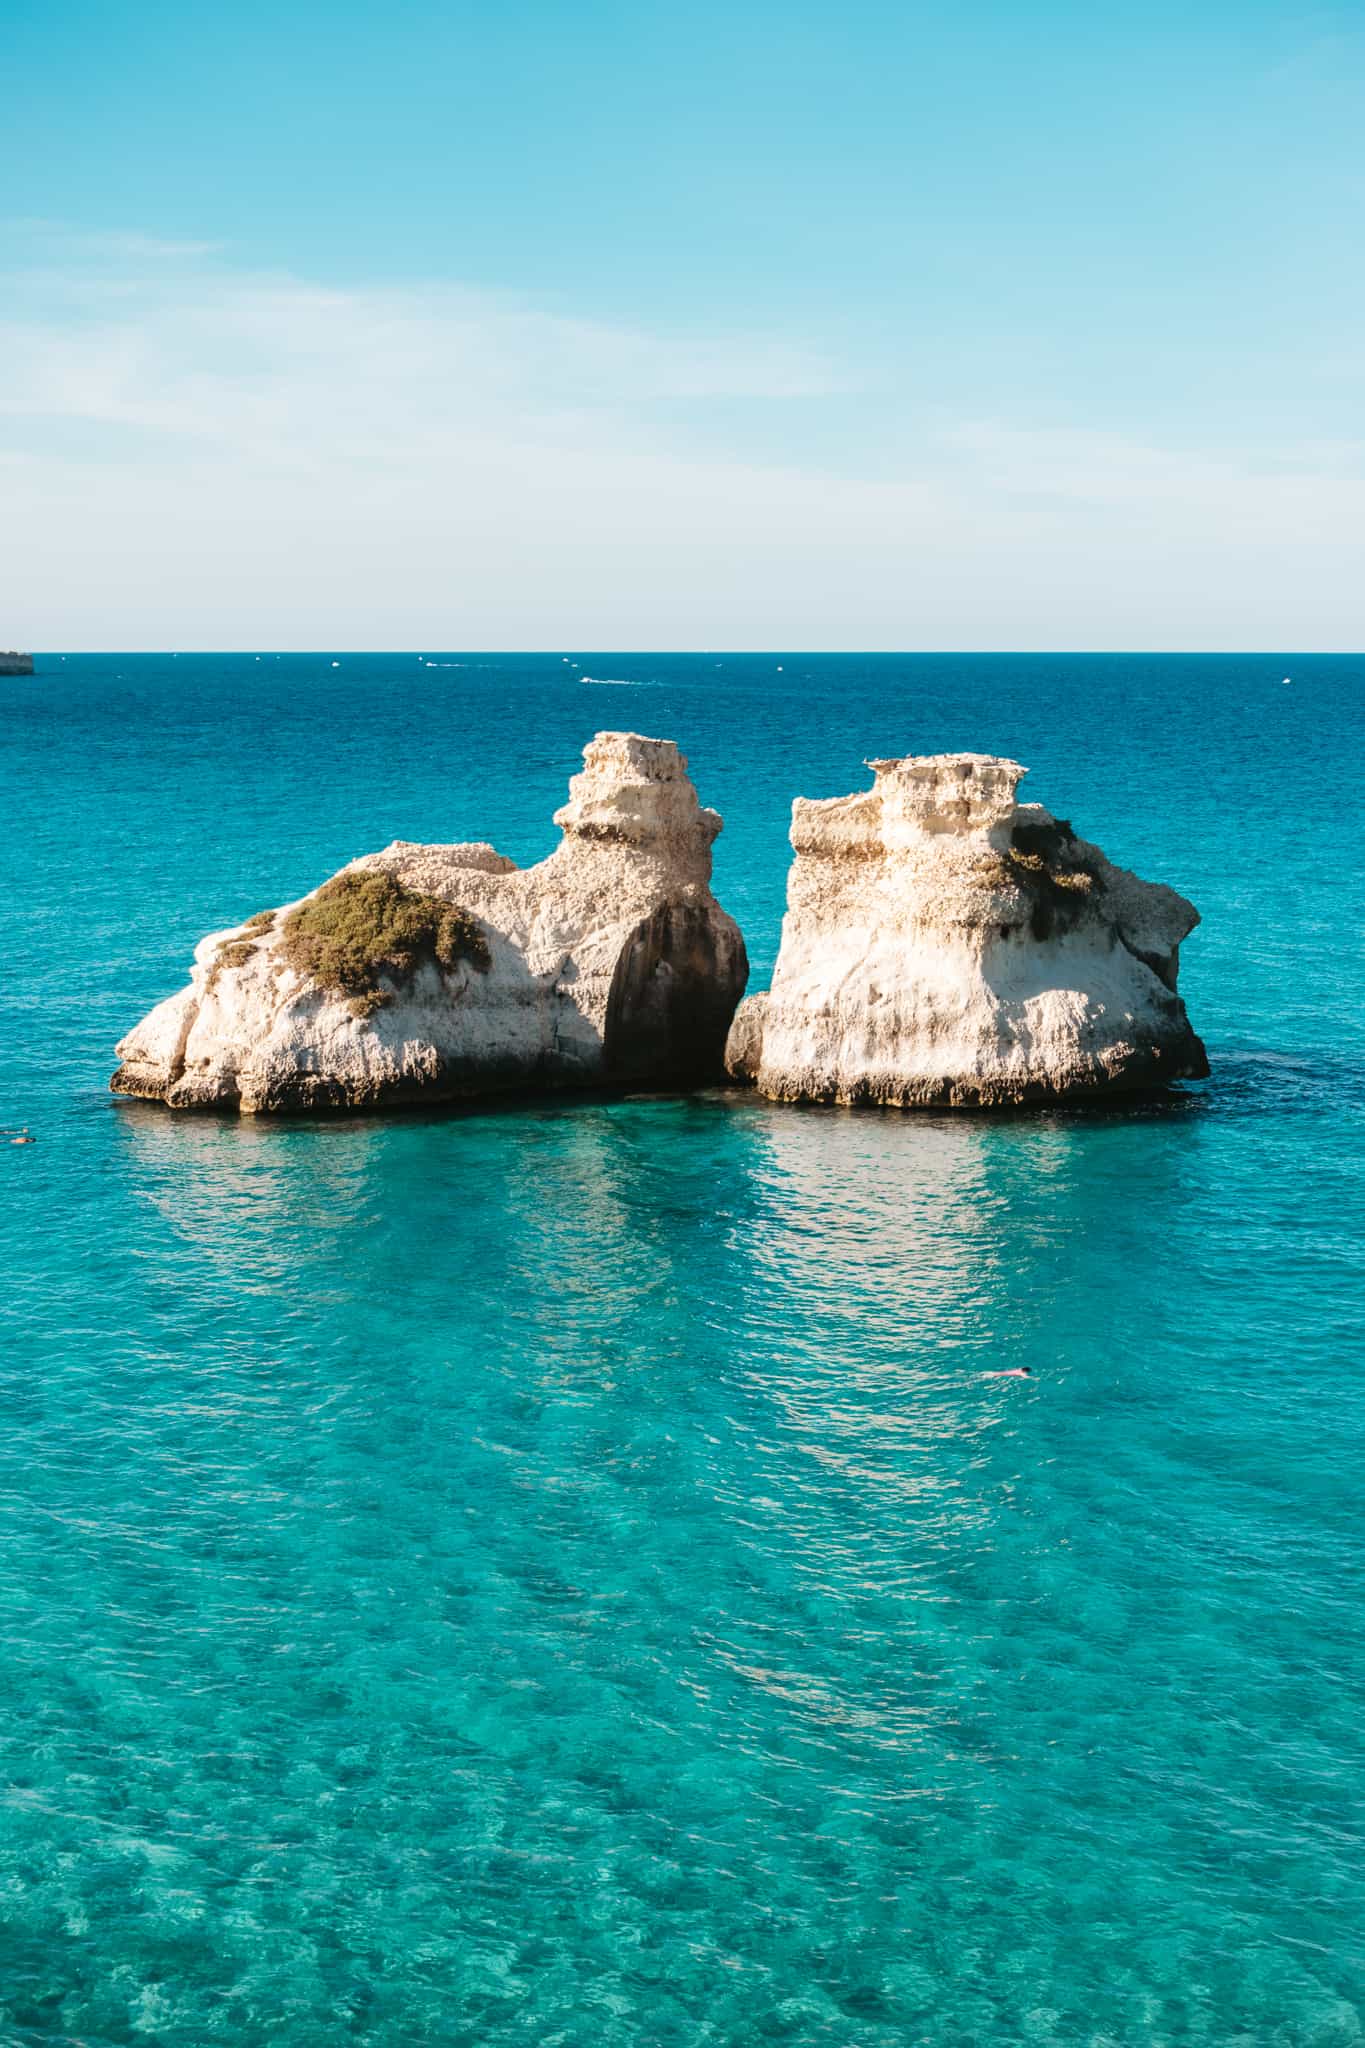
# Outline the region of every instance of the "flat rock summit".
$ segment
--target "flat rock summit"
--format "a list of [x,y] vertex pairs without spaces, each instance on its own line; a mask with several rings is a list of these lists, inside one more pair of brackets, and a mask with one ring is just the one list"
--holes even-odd
[[1199,921],[1194,907],[1176,892],[1120,869],[1041,806],[1015,801],[1025,768],[1008,759],[963,753],[874,761],[872,789],[829,801],[795,800],[787,913],[771,989],[742,1003],[729,1034],[726,1063],[731,1074],[777,1100],[943,1107],[989,1107],[1150,1087],[1208,1073],[1205,1054],[1176,991],[1179,945]]
[[874,761],[872,789],[838,799],[794,802],[788,904],[771,990],[742,1000],[748,969],[742,934],[711,893],[711,849],[722,820],[700,804],[676,744],[631,733],[598,733],[556,819],[564,837],[549,858],[523,871],[484,842],[442,846],[399,842],[355,861],[307,897],[201,941],[187,988],[159,1005],[120,1043],[113,1089],[182,1108],[274,1112],[350,1109],[530,1089],[685,1087],[731,1077],[778,1101],[973,1109],[1108,1094],[1207,1074],[1207,1061],[1177,992],[1178,948],[1199,918],[1184,897],[1121,869],[1042,806],[1015,800],[1025,769],[1011,760],[971,753]]

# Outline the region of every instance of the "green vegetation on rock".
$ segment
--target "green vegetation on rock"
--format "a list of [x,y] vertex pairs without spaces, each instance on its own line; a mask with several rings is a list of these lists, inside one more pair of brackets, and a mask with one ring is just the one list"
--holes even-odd
[[211,964],[206,985],[206,993],[212,993],[223,970],[243,966],[256,949],[256,940],[236,939],[227,942],[218,950]]
[[391,999],[380,980],[406,984],[422,964],[430,962],[449,972],[463,961],[484,972],[490,964],[488,944],[478,923],[465,908],[409,889],[388,872],[347,873],[335,877],[284,919],[279,950],[287,964],[324,987],[344,994],[354,1015],[367,1016]]

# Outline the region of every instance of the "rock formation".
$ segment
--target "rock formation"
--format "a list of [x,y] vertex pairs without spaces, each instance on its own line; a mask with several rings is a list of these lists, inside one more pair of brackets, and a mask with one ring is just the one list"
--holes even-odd
[[197,948],[190,986],[158,1006],[120,1043],[113,1089],[178,1107],[268,1112],[350,1109],[516,1089],[675,1085],[719,1077],[726,1032],[748,975],[743,939],[710,891],[711,847],[722,820],[702,807],[673,742],[604,732],[591,741],[557,818],[563,841],[548,858],[525,871],[484,843],[443,846],[400,842],[354,862],[307,899],[205,938]]
[[34,674],[33,658],[31,654],[14,650],[0,650],[0,676],[25,676]]
[[1016,803],[1015,790],[1026,771],[1016,762],[982,755],[959,754],[872,762],[873,788],[845,798],[794,802],[788,906],[771,990],[748,998],[736,1013],[727,1045],[727,1069],[775,1100],[983,1107],[1128,1090],[1208,1073],[1206,1057],[1176,992],[1178,946],[1199,921],[1194,907],[1174,891],[1119,869],[1041,806]]

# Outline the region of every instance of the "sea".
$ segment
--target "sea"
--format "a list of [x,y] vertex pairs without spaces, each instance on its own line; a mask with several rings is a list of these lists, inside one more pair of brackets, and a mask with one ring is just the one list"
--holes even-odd
[[[0,682],[0,2030],[5,2048],[756,2048],[1351,2047],[1365,2040],[1365,825],[1365,658],[1320,656],[668,655],[566,649],[550,654],[38,655],[35,676]],[[1190,896],[1204,920],[1182,949],[1181,987],[1213,1071],[1158,1101],[986,1116],[779,1107],[726,1089],[302,1122],[185,1117],[108,1094],[116,1039],[184,979],[198,937],[297,895],[391,839],[487,839],[524,864],[544,856],[584,742],[604,728],[675,738],[723,824],[714,876],[765,987],[780,939],[791,801],[866,787],[869,757],[972,748],[1027,763],[1025,789],[1121,862]]]

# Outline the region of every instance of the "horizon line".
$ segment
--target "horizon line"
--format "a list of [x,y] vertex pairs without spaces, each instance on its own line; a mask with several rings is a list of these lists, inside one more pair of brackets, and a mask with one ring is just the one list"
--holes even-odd
[[560,642],[548,647],[479,647],[428,643],[424,648],[345,645],[299,647],[237,646],[12,648],[0,650],[49,659],[90,658],[178,658],[182,656],[213,656],[258,658],[387,657],[422,660],[433,654],[500,659],[520,658],[569,660],[565,646],[577,646],[579,655],[723,660],[860,658],[901,659],[998,658],[1136,659],[1149,657],[1316,659],[1365,658],[1365,647],[1301,648],[1275,647],[1068,647],[1064,646],[907,648],[881,647],[792,647],[732,648],[617,646]]

